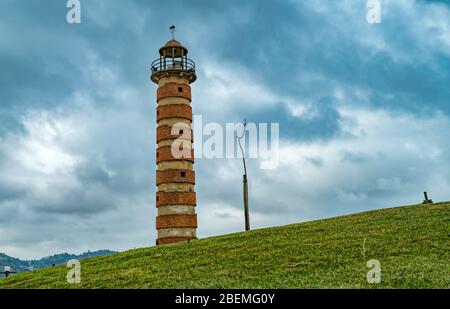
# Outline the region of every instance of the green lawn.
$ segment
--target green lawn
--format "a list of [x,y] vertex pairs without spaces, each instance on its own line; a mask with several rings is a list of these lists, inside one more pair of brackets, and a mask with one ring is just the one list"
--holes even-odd
[[[66,282],[67,267],[60,266],[27,273],[0,280],[0,288],[450,288],[450,202],[425,206],[421,205],[386,209],[330,219],[209,238],[193,242],[140,249],[81,261],[82,272],[81,283],[71,285]],[[373,285],[367,283],[366,275],[369,270],[366,264],[369,259],[378,259],[381,264],[381,283]]]

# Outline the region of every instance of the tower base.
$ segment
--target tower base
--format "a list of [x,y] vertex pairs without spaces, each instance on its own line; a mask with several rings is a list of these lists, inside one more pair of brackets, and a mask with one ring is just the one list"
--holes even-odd
[[197,240],[197,237],[168,237],[166,238],[161,238],[156,240],[156,245],[161,245],[174,243],[179,242],[188,242],[192,240]]

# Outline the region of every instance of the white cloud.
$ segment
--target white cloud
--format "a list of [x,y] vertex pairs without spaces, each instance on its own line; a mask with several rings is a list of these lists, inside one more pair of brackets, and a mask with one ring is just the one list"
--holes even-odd
[[59,173],[66,174],[72,172],[78,161],[77,157],[67,152],[60,143],[75,131],[75,127],[64,119],[59,119],[51,118],[49,114],[45,113],[32,113],[24,118],[22,122],[26,131],[26,135],[18,138],[17,143],[13,147],[15,148],[14,155],[16,160],[23,168],[48,175]]
[[[443,199],[450,194],[450,187],[444,187],[436,182],[426,183],[430,179],[437,175],[447,178],[449,169],[443,168],[450,156],[448,142],[445,136],[436,133],[450,130],[450,120],[445,116],[440,114],[424,119],[405,114],[391,114],[382,110],[351,109],[340,108],[339,112],[353,123],[347,127],[351,134],[347,134],[325,143],[319,142],[300,144],[282,145],[280,155],[282,159],[279,174],[270,176],[278,180],[284,178],[289,179],[290,187],[297,187],[299,191],[297,195],[287,194],[287,190],[281,189],[280,195],[292,196],[295,204],[294,197],[314,194],[311,204],[321,204],[318,200],[322,194],[337,193],[336,198],[340,199],[345,198],[350,202],[358,202],[358,210],[376,207],[381,201],[386,207],[400,199],[404,204],[418,202],[422,191],[427,189]],[[307,158],[320,158],[323,162],[323,167],[313,166]],[[387,196],[380,201],[370,200],[377,197],[372,190],[379,190]],[[331,205],[321,205],[325,214]],[[439,185],[440,190],[434,190],[435,185]],[[347,154],[355,154],[343,160]],[[415,191],[417,195],[417,200],[413,199]]]
[[277,97],[269,90],[264,86],[254,73],[241,66],[229,62],[225,63],[218,61],[208,60],[210,61],[202,63],[201,71],[203,78],[193,85],[193,95],[194,107],[196,111],[200,111],[204,114],[220,116],[229,115],[230,112],[243,107],[257,109],[263,109],[277,102]]

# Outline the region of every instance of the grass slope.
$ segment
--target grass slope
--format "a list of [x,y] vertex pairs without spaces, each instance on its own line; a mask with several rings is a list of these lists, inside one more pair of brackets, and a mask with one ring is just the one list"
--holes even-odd
[[[368,288],[372,287],[389,288],[450,288],[450,202],[425,206],[411,206],[374,211],[336,218],[209,238],[193,242],[133,250],[104,257],[82,260],[82,284],[69,285],[66,281],[67,268],[60,266],[31,272],[0,280],[0,288]],[[381,263],[381,283],[377,285],[368,284],[366,278],[369,269],[366,264],[369,259],[378,259]],[[363,248],[365,238],[365,255]]]

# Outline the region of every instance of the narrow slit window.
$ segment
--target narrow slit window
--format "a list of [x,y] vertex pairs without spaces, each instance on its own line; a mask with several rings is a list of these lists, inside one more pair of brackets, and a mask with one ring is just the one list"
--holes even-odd
[[178,87],[178,92],[181,93],[183,92],[183,88],[182,87]]
[[186,177],[186,172],[184,171],[181,172],[181,177],[184,177],[182,178]]

